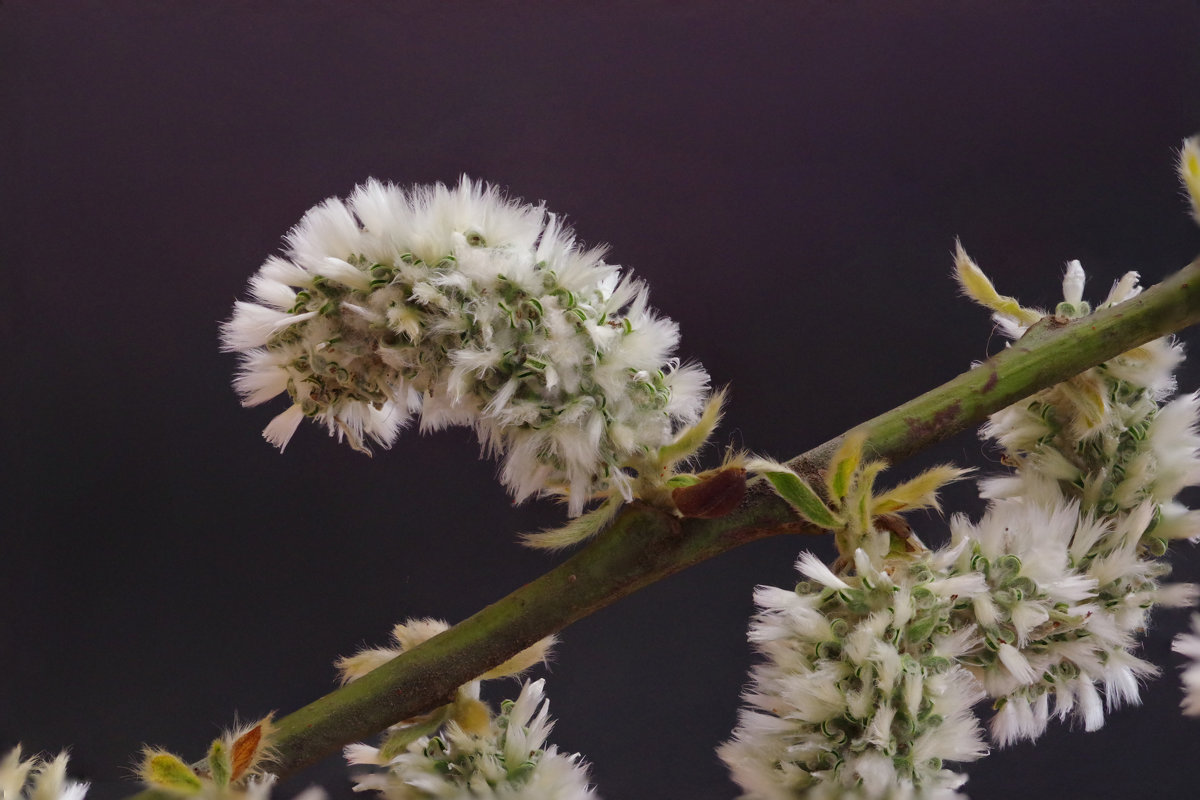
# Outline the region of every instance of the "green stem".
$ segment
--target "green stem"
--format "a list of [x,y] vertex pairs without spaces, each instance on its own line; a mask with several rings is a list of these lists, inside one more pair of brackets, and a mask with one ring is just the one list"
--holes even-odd
[[[630,504],[606,531],[554,569],[437,636],[357,680],[280,719],[278,723],[276,772],[286,776],[353,742],[372,736],[393,724],[451,701],[457,688],[544,637],[649,584],[747,542],[783,533],[821,533],[795,516],[760,480],[750,485],[744,502],[732,514],[716,519],[679,519],[643,503]],[[1132,300],[1069,324],[1045,319],[1011,347],[959,377],[859,426],[868,432],[868,446],[880,457],[895,461],[974,425],[1011,403],[1151,340],[1200,322],[1200,264],[1199,260]],[[801,474],[818,475],[841,440],[837,438],[789,461]]]
[[[1039,390],[1055,384],[1122,353],[1200,322],[1200,258],[1130,300],[1067,324],[1050,317],[1045,318],[1003,352],[941,386],[858,426],[869,431],[869,444],[881,456],[895,461],[917,452],[951,434],[977,424],[991,414]],[[796,461],[826,463],[836,440],[799,457]]]

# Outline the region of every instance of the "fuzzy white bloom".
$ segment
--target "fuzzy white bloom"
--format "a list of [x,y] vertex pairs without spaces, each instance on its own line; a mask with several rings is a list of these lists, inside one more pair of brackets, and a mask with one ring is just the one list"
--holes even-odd
[[1172,649],[1189,659],[1189,664],[1185,666],[1181,678],[1185,695],[1181,703],[1183,713],[1192,716],[1200,716],[1200,613],[1192,617],[1192,633],[1178,635],[1173,642]]
[[439,736],[423,736],[411,742],[404,751],[388,759],[379,749],[362,744],[346,747],[346,756],[351,765],[370,765],[377,769],[355,777],[356,791],[376,790],[389,800],[488,800],[595,800],[596,795],[589,786],[587,768],[580,755],[564,755],[545,742],[553,726],[543,692],[544,680],[525,683],[516,701],[505,701],[500,712],[481,733],[469,733],[456,723],[449,723]]
[[979,683],[955,660],[974,644],[975,636],[952,631],[949,624],[955,606],[969,602],[946,592],[940,576],[924,561],[886,571],[874,570],[863,550],[857,557],[858,574],[841,580],[807,554],[796,565],[807,578],[794,592],[760,587],[755,596],[759,607],[748,636],[766,660],[754,668],[734,738],[718,751],[747,798],[954,798],[966,777],[944,768],[942,763],[973,761],[987,752],[971,706],[984,696]]
[[21,748],[18,744],[0,759],[0,800],[82,800],[88,791],[89,784],[69,780],[66,776],[68,757],[65,751],[50,761],[35,757],[22,760]]
[[1083,306],[1083,292],[1086,280],[1085,274],[1081,264],[1078,260],[1073,260],[1067,263],[1063,281],[1063,288],[1064,302],[1077,309]]
[[1160,586],[1155,579],[1164,571],[1162,565],[1137,555],[1137,545],[1150,519],[1144,512],[1109,521],[1079,514],[1077,502],[1060,497],[1050,506],[1016,499],[995,501],[976,525],[957,515],[952,521],[952,540],[961,547],[954,569],[974,571],[985,577],[987,589],[951,624],[978,626],[985,646],[969,656],[968,663],[991,697],[1004,698],[991,722],[993,738],[1002,745],[1040,736],[1051,717],[1075,717],[1090,731],[1104,723],[1096,685],[1103,685],[1109,708],[1137,701],[1139,679],[1155,674],[1156,668],[1132,654],[1152,604],[1169,605],[1188,602],[1195,596],[1188,586],[1177,598],[1172,588]]
[[[988,646],[976,656],[974,668],[991,696],[1001,699],[992,722],[993,737],[1002,744],[1038,737],[1051,717],[1078,719],[1088,731],[1102,726],[1105,710],[1139,701],[1139,682],[1158,670],[1133,654],[1153,606],[1187,606],[1196,600],[1195,586],[1161,583],[1169,568],[1160,558],[1171,539],[1197,537],[1200,519],[1173,499],[1183,487],[1200,483],[1200,436],[1196,433],[1200,402],[1195,394],[1164,402],[1174,387],[1173,371],[1184,355],[1171,340],[1160,338],[994,414],[980,433],[1001,445],[1005,461],[1016,466],[1014,473],[981,481],[981,493],[993,502],[984,517],[974,526],[959,516],[952,523],[952,537],[962,548],[956,568],[978,570],[988,578],[989,594],[976,598],[972,623],[978,624]],[[1057,314],[1071,319],[1091,313],[1082,298],[1083,272],[1077,261],[1069,265]],[[1036,321],[1036,313],[996,308],[1005,330],[1017,337]],[[1125,301],[1139,293],[1136,273],[1129,273],[1113,287],[1102,308]]]
[[[749,638],[765,658],[753,671],[734,739],[718,750],[748,798],[950,798],[966,778],[942,768],[943,761],[972,761],[985,753],[972,705],[984,697],[993,698],[992,737],[1001,746],[1042,735],[1051,718],[1078,720],[1087,731],[1103,726],[1106,711],[1139,701],[1139,682],[1158,670],[1133,654],[1154,606],[1185,606],[1196,602],[1196,586],[1161,583],[1169,568],[1161,559],[1169,540],[1200,535],[1200,517],[1174,500],[1182,487],[1200,484],[1200,400],[1195,394],[1166,402],[1182,350],[1166,339],[1149,343],[993,415],[981,433],[997,442],[1015,472],[979,483],[990,508],[976,524],[956,515],[947,546],[928,552],[900,523],[863,519],[876,544],[849,552],[846,536],[834,536],[841,553],[832,570],[808,553],[796,565],[806,579],[794,592],[759,587]],[[957,277],[965,292],[992,310],[999,325],[1015,339],[1048,315],[1000,294],[959,246]],[[1085,276],[1078,262],[1069,263],[1064,279],[1064,298],[1054,316],[1076,319],[1092,312],[1083,297]],[[841,475],[836,455],[826,486],[875,483],[869,464],[855,467],[865,475]],[[1122,302],[1139,293],[1135,272],[1117,282],[1104,305]],[[1180,637],[1175,647],[1200,662],[1200,617],[1196,635]],[[1184,682],[1200,696],[1200,666],[1187,669]],[[1200,714],[1200,701],[1189,695],[1184,706]],[[888,505],[871,494],[861,507]]]
[[249,284],[254,302],[239,302],[221,331],[225,349],[242,353],[241,368],[234,384],[245,405],[257,405],[286,392],[292,404],[268,425],[263,435],[282,450],[305,417],[313,418],[356,449],[366,450],[369,441],[389,447],[412,414],[419,414],[422,431],[463,424],[474,428],[485,453],[503,458],[500,478],[518,500],[539,493],[568,493],[571,515],[578,515],[591,495],[616,492],[630,499],[629,462],[670,442],[678,426],[696,420],[707,393],[707,375],[698,365],[681,365],[673,355],[679,337],[677,325],[650,309],[646,287],[603,261],[601,250],[581,248],[570,229],[543,208],[506,199],[498,189],[465,178],[453,189],[440,184],[407,190],[372,180],[358,187],[346,201],[332,198],[311,209],[288,235],[285,257],[270,257]]

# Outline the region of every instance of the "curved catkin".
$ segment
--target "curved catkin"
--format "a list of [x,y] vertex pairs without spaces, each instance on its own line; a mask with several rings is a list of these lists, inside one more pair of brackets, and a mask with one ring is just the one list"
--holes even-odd
[[[832,569],[808,553],[796,565],[804,578],[793,591],[760,587],[748,638],[763,657],[753,669],[737,727],[719,752],[747,800],[790,797],[812,800],[953,800],[967,777],[949,766],[978,759],[988,752],[976,712],[980,699],[991,699],[990,740],[1002,747],[1040,737],[1054,718],[1097,730],[1108,712],[1139,700],[1139,683],[1158,671],[1138,651],[1152,608],[1193,605],[1198,587],[1164,582],[1169,569],[1162,557],[1170,540],[1197,537],[1200,519],[1175,497],[1182,488],[1200,483],[1200,394],[1169,398],[1183,351],[1168,338],[1147,343],[993,414],[980,432],[1000,449],[1011,471],[979,481],[989,509],[976,523],[955,514],[949,544],[930,550],[890,516],[917,498],[936,508],[929,489],[958,471],[940,467],[895,488],[878,490],[878,470],[863,462],[850,436],[832,459],[826,482],[830,505],[784,466],[761,459],[752,463],[801,514],[834,529],[840,557]],[[960,246],[955,260],[965,293],[993,311],[998,326],[1016,340],[1045,315],[1000,294]],[[1083,299],[1086,275],[1078,262],[1068,263],[1056,318],[1085,318],[1092,309]],[[1123,303],[1140,292],[1135,272],[1116,283],[1101,307]],[[1175,649],[1200,661],[1200,637],[1182,636]],[[1184,675],[1185,687],[1200,696],[1200,672],[1193,665]],[[1200,714],[1200,705],[1190,693],[1183,708]]]
[[242,354],[234,385],[245,405],[257,405],[286,392],[292,403],[265,428],[264,437],[282,450],[306,416],[325,425],[331,435],[366,453],[371,443],[389,447],[411,417],[418,417],[422,431],[460,424],[475,428],[484,453],[501,458],[500,478],[518,501],[534,494],[566,494],[571,515],[579,514],[590,497],[609,494],[632,495],[630,463],[671,441],[678,428],[697,419],[708,392],[708,375],[697,365],[681,365],[674,356],[679,326],[650,309],[646,286],[604,261],[602,250],[583,248],[553,213],[505,198],[497,188],[463,178],[457,186],[433,185],[406,189],[372,180],[358,187],[347,200],[329,199],[311,209],[287,236],[285,254],[269,258],[249,283],[253,301],[236,303],[233,317],[221,327],[224,349]]

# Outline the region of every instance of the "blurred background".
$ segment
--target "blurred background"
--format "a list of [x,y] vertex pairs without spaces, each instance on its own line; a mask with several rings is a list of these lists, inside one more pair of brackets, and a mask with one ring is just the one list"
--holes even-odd
[[[146,742],[198,758],[221,725],[276,709],[287,713],[333,688],[333,659],[386,639],[392,624],[411,615],[459,620],[550,568],[556,559],[520,548],[513,534],[560,522],[564,511],[545,501],[513,507],[466,430],[403,437],[369,460],[306,425],[281,456],[258,435],[282,404],[243,411],[228,384],[237,360],[218,351],[217,330],[249,277],[308,207],[371,176],[404,184],[481,177],[566,215],[581,237],[650,282],[654,305],[682,324],[682,351],[733,391],[719,441],[786,459],[958,373],[1003,345],[984,312],[958,297],[948,274],[956,235],[1004,292],[1043,307],[1057,302],[1064,262],[1081,259],[1095,300],[1130,268],[1152,284],[1200,252],[1200,231],[1187,216],[1173,170],[1180,139],[1200,131],[1200,7],[1195,3],[575,2],[425,2],[306,0],[286,3],[5,0],[0,5],[0,296],[6,396],[0,584],[8,602],[0,620],[0,751],[19,741],[30,751],[72,748],[74,770],[101,800],[124,796],[132,755]],[[737,794],[712,750],[730,734],[751,655],[744,638],[755,584],[792,585],[797,552],[829,543],[783,538],[752,544],[651,587],[567,629],[547,677],[558,746],[587,755],[604,798],[730,798]],[[1145,687],[1145,708],[1120,710],[1094,735],[1055,729],[1040,742],[999,752],[969,768],[971,798],[1193,797],[1200,722],[1179,717],[1178,658],[1168,650],[1187,613],[1159,615],[1144,650],[1165,672]],[[892,470],[895,481],[939,460],[999,470],[997,458],[968,433]],[[336,758],[284,785],[283,797],[317,781],[341,799],[351,792]],[[1175,554],[1176,575],[1200,579],[1200,557],[1186,544]],[[950,492],[949,508],[979,513],[969,484]],[[913,520],[934,541],[946,524],[936,516]],[[1194,365],[1180,380],[1184,391],[1200,386]]]

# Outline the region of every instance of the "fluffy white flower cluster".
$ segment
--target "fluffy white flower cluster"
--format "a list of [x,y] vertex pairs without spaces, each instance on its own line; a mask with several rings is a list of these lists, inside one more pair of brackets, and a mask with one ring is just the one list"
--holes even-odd
[[388,447],[413,412],[425,431],[452,425],[473,426],[486,453],[503,457],[502,480],[518,500],[539,492],[568,493],[571,515],[579,515],[589,497],[610,491],[631,497],[630,461],[671,441],[676,426],[695,420],[706,396],[707,373],[673,358],[679,328],[649,308],[646,286],[603,261],[601,250],[583,249],[553,213],[504,198],[497,189],[464,178],[458,186],[397,187],[369,180],[344,201],[332,198],[311,209],[288,235],[286,257],[270,257],[249,283],[254,302],[240,302],[221,330],[225,349],[243,354],[235,386],[246,405],[257,405],[286,392],[292,404],[268,425],[263,435],[282,450],[304,417],[314,418],[354,448],[366,451],[368,440]]
[[[718,750],[747,797],[775,800],[804,797],[816,800],[925,797],[950,799],[966,778],[942,767],[945,761],[973,761],[986,753],[979,725],[970,707],[984,696],[976,680],[956,660],[974,645],[974,634],[950,627],[951,613],[968,589],[961,578],[946,578],[933,568],[944,565],[919,562],[881,572],[863,549],[855,553],[856,574],[842,579],[806,552],[796,566],[809,579],[792,591],[761,586],[754,596],[759,609],[750,630],[750,639],[767,660],[754,668],[734,740]],[[978,575],[966,582],[982,583]]]
[[0,759],[0,800],[83,800],[88,790],[89,784],[69,780],[66,775],[68,757],[65,752],[48,761],[36,757],[22,760],[21,747],[17,745]]
[[1059,497],[1046,505],[1013,499],[995,502],[977,525],[957,516],[951,525],[958,558],[952,568],[960,572],[973,571],[986,579],[986,590],[969,596],[970,604],[954,619],[954,625],[977,628],[983,646],[961,659],[980,678],[989,696],[999,700],[991,725],[993,738],[1002,745],[1041,735],[1051,716],[1051,698],[1054,717],[1078,719],[1088,731],[1104,725],[1104,710],[1138,702],[1138,680],[1156,673],[1158,669],[1133,654],[1152,606],[1186,606],[1195,600],[1194,586],[1182,584],[1160,585],[1157,579],[1168,570],[1146,546],[1154,508],[1146,503],[1136,512],[1109,519],[1080,513],[1078,502]]
[[[943,761],[970,761],[984,754],[971,705],[985,696],[993,698],[992,738],[1001,745],[1041,735],[1051,717],[1079,719],[1088,731],[1103,725],[1105,709],[1138,702],[1139,680],[1158,670],[1132,653],[1154,606],[1187,606],[1196,600],[1195,586],[1159,583],[1169,569],[1160,559],[1169,540],[1200,535],[1200,517],[1174,500],[1184,486],[1200,484],[1200,400],[1194,394],[1159,405],[1173,388],[1172,372],[1183,356],[1176,345],[1160,339],[995,414],[981,433],[999,444],[1014,473],[980,482],[990,507],[978,524],[956,515],[947,546],[930,552],[895,533],[895,521],[871,520],[869,534],[887,536],[893,545],[841,554],[839,576],[806,554],[797,565],[807,578],[794,592],[760,588],[750,638],[768,660],[755,668],[735,738],[720,751],[748,798],[950,798],[965,778],[941,768]],[[1016,338],[1047,315],[1000,296],[960,248],[959,277],[968,294],[992,308],[1001,327]],[[1055,316],[1075,318],[1091,312],[1082,299],[1084,271],[1072,261]],[[1138,293],[1136,273],[1119,281],[1104,305],[1122,302]]]
[[[1104,710],[1138,702],[1138,681],[1158,670],[1132,653],[1152,606],[1187,606],[1195,601],[1195,586],[1159,583],[1170,568],[1161,560],[1169,541],[1200,534],[1200,517],[1174,500],[1182,488],[1200,482],[1200,438],[1196,431],[1200,400],[1193,394],[1159,405],[1174,388],[1173,372],[1183,358],[1181,347],[1160,338],[995,414],[980,433],[1001,445],[1005,461],[1016,466],[1014,473],[981,481],[981,494],[993,502],[977,526],[958,516],[951,524],[954,542],[967,544],[956,567],[978,569],[988,577],[989,593],[975,599],[971,617],[988,643],[975,663],[991,696],[1003,699],[992,724],[993,736],[1002,744],[1040,735],[1049,720],[1051,696],[1056,718],[1076,717],[1088,731],[1103,725]],[[1055,315],[1073,319],[1091,312],[1082,298],[1084,274],[1078,262],[1070,262],[1064,282],[1064,298]],[[1137,273],[1129,273],[1116,283],[1101,308],[1121,303],[1140,292]],[[1013,338],[1024,334],[1027,319],[1042,312],[1010,313],[998,311],[994,318]],[[1103,706],[1096,686],[1103,685]]]
[[381,769],[355,777],[357,791],[375,790],[390,800],[487,800],[596,800],[588,782],[587,767],[578,754],[565,755],[545,743],[553,725],[543,691],[544,680],[526,682],[516,701],[504,701],[500,712],[480,732],[469,732],[456,722],[447,724],[440,735],[423,736],[409,743],[403,751],[390,757],[379,749],[363,744],[347,747],[346,756],[351,765],[371,765]]

